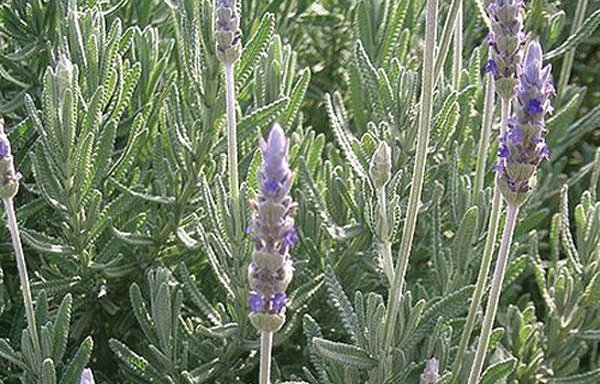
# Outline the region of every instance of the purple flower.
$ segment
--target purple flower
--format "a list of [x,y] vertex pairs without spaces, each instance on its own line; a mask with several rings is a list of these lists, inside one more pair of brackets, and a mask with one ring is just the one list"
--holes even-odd
[[272,310],[277,313],[278,313],[286,306],[287,302],[287,295],[283,292],[278,292],[273,296],[272,301]]
[[8,157],[11,153],[10,146],[10,144],[8,140],[5,135],[0,135],[0,158],[4,159],[4,158]]
[[507,125],[508,131],[506,136],[500,139],[500,146],[506,149],[499,153],[498,170],[498,178],[500,187],[504,197],[509,202],[521,204],[532,190],[532,179],[539,164],[549,157],[549,151],[544,138],[546,132],[545,121],[545,115],[552,111],[549,98],[554,92],[551,77],[551,66],[542,66],[542,49],[537,41],[532,41],[529,45],[519,73],[517,88],[517,102],[515,108],[515,115]]
[[487,10],[490,17],[491,30],[488,35],[487,39],[490,49],[490,54],[491,58],[486,65],[486,72],[493,73],[498,94],[505,99],[510,99],[513,97],[518,67],[521,57],[521,50],[525,37],[523,30],[523,23],[524,5],[522,0],[494,0],[488,5]]
[[526,102],[526,106],[527,110],[530,114],[540,113],[544,111],[544,109],[542,108],[540,100],[536,99],[531,99]]
[[283,236],[283,243],[289,248],[293,248],[296,244],[298,242],[298,238],[296,230],[293,228],[291,229],[286,231]]
[[251,311],[251,312],[255,313],[262,312],[265,308],[265,301],[262,295],[258,293],[254,292],[251,292],[248,297],[247,302],[248,305]]
[[[248,281],[253,292],[247,300],[253,313],[261,312],[265,313],[278,314],[284,309],[286,299],[285,290],[290,282],[293,274],[293,265],[289,251],[298,241],[298,237],[294,227],[294,221],[293,217],[296,206],[289,194],[293,178],[287,159],[288,155],[289,144],[281,127],[276,124],[270,132],[266,141],[261,138],[260,147],[263,158],[262,164],[258,174],[260,189],[259,193],[252,205],[254,209],[251,226],[254,237],[255,251],[253,260],[248,269]],[[271,298],[265,303],[265,298]]]
[[83,370],[80,379],[79,384],[95,384],[95,382],[93,374],[91,370],[92,369],[87,368]]
[[488,73],[492,73],[495,79],[496,78],[498,77],[498,68],[496,62],[492,59],[490,58],[486,64],[485,67],[485,72]]

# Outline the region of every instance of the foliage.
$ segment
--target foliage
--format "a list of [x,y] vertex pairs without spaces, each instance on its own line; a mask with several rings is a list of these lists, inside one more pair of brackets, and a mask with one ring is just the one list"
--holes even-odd
[[[248,319],[246,275],[253,248],[251,237],[234,226],[228,184],[224,73],[215,53],[213,0],[5,0],[0,7],[0,114],[5,120],[17,167],[23,176],[16,207],[34,292],[43,351],[32,351],[26,342],[23,307],[8,230],[0,232],[0,383],[77,383],[82,369],[89,365],[100,383],[256,383],[259,340]],[[387,246],[396,261],[404,223],[416,150],[421,92],[425,0],[240,0],[243,53],[235,68],[242,223],[250,223],[251,200],[258,193],[259,139],[278,121],[290,138],[290,163],[294,175],[293,200],[298,202],[296,221],[299,241],[292,253],[295,267],[284,327],[274,338],[274,383],[418,383],[428,359],[437,358],[443,383],[466,380],[469,371],[451,372],[483,251],[492,197],[494,155],[485,166],[485,190],[474,191],[477,147],[481,137],[484,89],[483,68],[487,59],[485,0],[462,9],[463,51],[459,61],[452,53],[437,62],[429,147],[417,227],[390,355],[384,349],[387,296],[391,278],[385,264]],[[575,9],[571,2],[535,0],[527,2],[526,28],[540,40],[557,79],[566,53],[575,48],[572,80],[553,100],[554,112],[548,121],[547,142],[553,156],[538,172],[535,192],[522,209],[482,383],[594,383],[600,381],[600,150],[600,108],[598,104],[598,4],[590,2],[583,25],[570,31]],[[391,147],[391,176],[382,188],[371,177],[372,160],[381,142]],[[451,16],[450,2],[439,2],[438,42],[443,41],[445,19]],[[463,361],[472,359],[479,334],[479,318]]]

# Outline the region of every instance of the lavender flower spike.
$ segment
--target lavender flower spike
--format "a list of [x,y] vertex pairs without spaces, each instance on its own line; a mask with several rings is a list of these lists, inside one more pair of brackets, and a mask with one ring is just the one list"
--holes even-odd
[[542,50],[540,44],[536,41],[532,41],[528,46],[526,54],[519,76],[517,86],[515,116],[509,119],[507,132],[500,139],[498,162],[497,166],[499,187],[505,200],[509,203],[521,205],[533,188],[533,177],[540,163],[549,156],[549,151],[544,139],[546,131],[545,124],[545,114],[552,112],[552,108],[549,97],[555,93],[551,78],[551,69],[550,65],[542,67]]
[[253,324],[259,331],[274,332],[280,329],[285,320],[284,314],[287,298],[285,291],[293,276],[293,265],[289,252],[298,240],[294,225],[293,217],[296,207],[289,194],[293,179],[287,160],[289,144],[281,127],[276,124],[271,131],[266,142],[262,138],[260,144],[263,160],[258,177],[260,188],[259,196],[252,202],[254,213],[249,230],[253,237],[255,247],[253,259],[248,270],[249,285],[252,291],[247,300],[252,313],[250,317]]
[[492,0],[487,7],[490,18],[491,26],[491,30],[488,36],[491,57],[486,66],[486,71],[492,73],[496,82],[496,89],[499,96],[505,100],[509,100],[513,97],[516,80],[518,65],[521,60],[521,49],[525,39],[525,35],[523,31],[523,24],[524,4],[523,0]]
[[83,371],[80,378],[79,384],[95,384],[95,382],[93,374],[91,370],[92,369],[87,368],[83,370]]
[[218,58],[225,64],[232,64],[240,57],[241,51],[241,35],[239,14],[236,8],[235,0],[216,0],[216,48]]
[[18,191],[19,181],[21,177],[20,173],[16,172],[14,165],[13,157],[11,151],[11,146],[7,136],[4,130],[3,120],[0,118],[0,198],[7,199],[14,197]]

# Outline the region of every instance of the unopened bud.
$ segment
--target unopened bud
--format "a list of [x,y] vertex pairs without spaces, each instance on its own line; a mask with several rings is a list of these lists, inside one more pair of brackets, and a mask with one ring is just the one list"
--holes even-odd
[[373,154],[370,165],[370,175],[373,182],[377,188],[382,188],[387,184],[391,177],[391,168],[392,164],[391,155],[391,150],[387,143],[382,142]]

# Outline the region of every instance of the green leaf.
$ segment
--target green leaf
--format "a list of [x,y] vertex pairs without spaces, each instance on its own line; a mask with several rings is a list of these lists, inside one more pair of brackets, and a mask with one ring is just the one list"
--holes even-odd
[[377,360],[372,357],[367,351],[359,347],[353,345],[331,341],[321,338],[314,338],[313,343],[322,356],[343,365],[348,365],[360,368],[367,369],[373,368],[377,364]]
[[59,240],[51,237],[43,233],[30,229],[21,228],[21,234],[24,242],[33,248],[41,252],[60,255],[71,255],[75,253],[75,248],[68,245],[61,244]]
[[354,151],[352,144],[352,142],[357,141],[355,137],[344,127],[343,116],[340,116],[336,110],[332,96],[328,93],[325,98],[327,111],[330,119],[330,123],[334,134],[337,141],[341,147],[346,159],[359,178],[366,178],[367,174],[363,165]]
[[499,383],[503,380],[514,371],[517,362],[515,358],[511,358],[493,364],[487,368],[484,372],[481,377],[480,384],[494,384]]
[[52,357],[54,361],[62,361],[65,353],[68,340],[72,306],[72,298],[71,294],[67,294],[64,298],[58,310],[54,324],[54,334],[52,350]]
[[275,16],[271,13],[266,13],[263,17],[257,30],[248,43],[243,49],[240,59],[237,64],[235,70],[236,88],[239,89],[243,87],[255,68],[260,58],[261,53],[265,51],[275,32]]
[[586,373],[559,378],[552,378],[548,380],[548,384],[597,384],[600,380],[600,368]]
[[124,363],[126,369],[143,379],[147,380],[147,382],[160,382],[162,375],[144,358],[135,353],[124,344],[114,338],[109,341],[109,346],[118,359]]
[[67,366],[60,381],[60,384],[70,384],[77,383],[79,379],[84,368],[88,365],[90,358],[93,346],[93,342],[92,338],[88,336],[82,343],[73,358]]
[[148,312],[139,287],[135,282],[130,287],[129,293],[131,304],[132,309],[138,323],[148,342],[154,344],[158,342],[158,339],[155,331],[153,327],[152,321]]
[[53,361],[53,360],[48,358],[43,361],[42,369],[41,384],[56,384],[56,378],[55,367]]
[[544,55],[544,59],[548,60],[561,55],[566,52],[575,47],[593,34],[600,23],[600,8],[591,15],[586,18],[584,24],[579,27],[573,34],[569,36],[565,42],[558,47],[549,52]]
[[358,343],[362,338],[362,333],[358,323],[358,319],[348,299],[335,275],[334,271],[331,267],[327,267],[327,270],[325,274],[325,282],[329,296],[334,306],[338,311],[344,328],[351,338],[354,343]]

